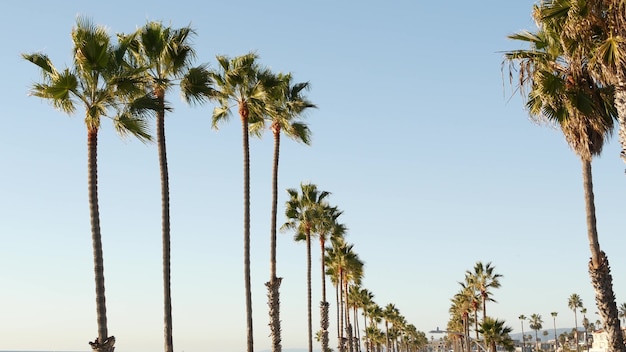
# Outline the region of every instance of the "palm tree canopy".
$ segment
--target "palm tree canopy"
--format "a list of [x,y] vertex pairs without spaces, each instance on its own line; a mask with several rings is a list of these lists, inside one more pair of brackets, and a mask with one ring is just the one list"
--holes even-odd
[[302,94],[309,89],[311,85],[307,82],[293,83],[291,74],[278,74],[275,79],[279,83],[270,91],[272,103],[266,104],[267,114],[271,122],[271,129],[275,134],[281,131],[290,138],[308,145],[310,142],[311,131],[306,124],[297,120],[308,109],[317,107]]
[[211,96],[219,104],[213,109],[212,122],[213,128],[218,128],[220,122],[229,119],[232,105],[238,105],[240,117],[250,124],[250,133],[260,135],[264,125],[264,117],[267,113],[266,105],[270,97],[270,91],[280,83],[276,76],[267,69],[260,66],[257,62],[258,56],[253,52],[234,58],[219,55],[216,57],[219,66],[217,70],[209,70],[208,75],[215,86],[215,90]]
[[[540,29],[534,33],[526,31],[510,35],[509,39],[521,41],[529,45],[530,49],[516,50],[505,53],[505,60],[512,65],[516,64],[519,73],[517,86],[526,100],[526,107],[532,117],[538,122],[560,127],[569,146],[584,160],[590,160],[594,156],[600,154],[605,140],[610,136],[617,113],[614,103],[614,89],[595,79],[589,67],[590,60],[574,50],[575,42],[565,41],[559,35],[560,23],[555,21],[542,21],[541,11],[535,10],[535,17]],[[511,83],[515,67],[509,67]]]
[[102,117],[110,117],[113,121],[115,129],[121,136],[132,135],[144,142],[152,140],[145,120],[137,116],[138,110],[132,111],[130,101],[142,94],[142,78],[139,71],[130,69],[123,59],[125,46],[113,46],[109,35],[104,27],[94,25],[88,18],[78,17],[76,25],[72,30],[73,52],[73,67],[58,71],[47,55],[40,53],[22,54],[23,58],[39,67],[43,75],[43,81],[32,85],[30,94],[50,101],[55,108],[69,114],[75,112],[77,102],[85,107],[85,124],[89,130],[99,131]]
[[504,347],[505,350],[510,351],[514,351],[514,344],[509,334],[514,330],[510,327],[505,325],[504,321],[496,319],[487,316],[480,325],[479,331],[482,335],[486,343],[491,349],[491,351],[495,351],[497,345]]
[[303,183],[301,186],[301,194],[295,189],[288,189],[289,199],[286,204],[285,214],[287,221],[282,225],[281,230],[293,230],[295,233],[295,240],[301,240],[307,238],[305,237],[318,232],[319,219],[327,214],[327,204],[326,199],[331,193],[324,191],[319,191],[316,185]]

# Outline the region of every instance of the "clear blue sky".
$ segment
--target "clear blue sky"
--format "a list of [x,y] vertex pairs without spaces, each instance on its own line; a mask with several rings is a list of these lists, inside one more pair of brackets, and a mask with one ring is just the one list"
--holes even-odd
[[[518,315],[542,314],[545,328],[552,328],[551,311],[558,311],[557,327],[574,327],[573,315],[566,305],[570,293],[580,294],[593,322],[597,317],[586,265],[590,254],[586,236],[580,163],[557,130],[534,125],[501,75],[502,51],[517,48],[505,35],[534,26],[530,16],[532,1],[313,1],[167,2],[163,1],[47,2],[28,0],[3,4],[0,101],[3,122],[0,134],[0,350],[85,350],[96,336],[95,295],[87,199],[86,136],[81,110],[72,118],[54,110],[48,103],[27,95],[30,84],[40,79],[38,69],[18,56],[23,52],[45,51],[60,68],[71,63],[70,31],[80,13],[109,28],[111,33],[129,32],[153,19],[178,27],[191,24],[196,30],[197,63],[215,64],[215,54],[235,56],[255,50],[265,65],[311,83],[309,98],[320,107],[306,117],[314,134],[311,148],[285,140],[281,154],[279,221],[283,221],[284,189],[309,181],[332,193],[329,201],[345,211],[342,220],[349,228],[348,239],[366,265],[363,286],[373,292],[378,304],[394,303],[409,322],[424,332],[447,325],[449,303],[465,273],[477,261],[492,262],[503,279],[486,311],[519,331]],[[174,345],[176,351],[244,351],[246,342],[243,272],[241,127],[236,117],[218,131],[210,129],[211,104],[200,107],[185,106],[176,90],[168,96],[175,108],[166,121],[171,190]],[[105,120],[99,143],[99,178],[109,332],[117,337],[117,352],[144,352],[163,349],[159,178],[156,146],[118,138]],[[265,285],[269,277],[269,236],[272,142],[268,135],[251,142],[252,277],[255,350],[270,348]],[[626,300],[623,223],[626,178],[615,138],[593,164],[600,244],[609,254],[618,304]],[[306,347],[305,246],[288,234],[279,234],[278,252],[284,348]],[[313,281],[314,307],[320,299],[320,280]]]

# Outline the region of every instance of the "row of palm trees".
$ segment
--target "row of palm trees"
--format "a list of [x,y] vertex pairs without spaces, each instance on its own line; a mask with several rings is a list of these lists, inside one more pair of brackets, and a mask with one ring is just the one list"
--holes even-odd
[[596,303],[609,337],[609,351],[626,351],[624,343],[607,255],[601,249],[598,236],[592,176],[592,158],[601,154],[603,146],[613,131],[615,122],[619,123],[619,138],[622,148],[621,157],[626,161],[626,44],[623,39],[626,34],[626,13],[623,0],[541,0],[533,6],[533,17],[538,28],[535,32],[523,31],[507,37],[527,45],[528,49],[513,50],[505,53],[505,62],[509,63],[509,75],[512,84],[516,86],[524,99],[526,108],[536,122],[559,126],[570,147],[581,160],[586,214],[587,234],[591,255],[588,268],[596,298]]
[[[249,135],[258,136],[264,132],[267,122],[274,138],[270,243],[270,277],[267,283],[272,352],[281,352],[280,300],[279,289],[282,278],[277,276],[276,245],[278,203],[278,171],[281,133],[307,145],[310,141],[310,129],[300,118],[306,110],[315,107],[304,95],[310,86],[307,82],[293,83],[291,74],[274,73],[259,64],[257,54],[251,53],[237,57],[217,56],[218,68],[210,70],[204,65],[192,66],[195,53],[188,40],[196,33],[189,27],[174,29],[157,22],[149,22],[132,34],[118,34],[116,45],[104,28],[80,17],[72,30],[73,50],[73,66],[59,71],[44,53],[22,54],[23,58],[37,65],[43,74],[43,81],[32,85],[31,94],[50,101],[54,107],[71,114],[81,105],[84,109],[88,140],[88,189],[96,285],[98,335],[90,345],[94,351],[113,352],[116,339],[108,333],[105,297],[104,271],[97,185],[97,141],[102,117],[111,119],[117,132],[123,136],[131,135],[146,143],[153,140],[147,124],[147,117],[156,116],[156,139],[160,164],[165,352],[173,352],[170,258],[170,224],[169,181],[165,135],[165,116],[173,111],[165,97],[175,86],[179,86],[184,100],[191,104],[216,103],[212,116],[213,127],[217,128],[231,116],[231,107],[236,107],[242,127],[244,210],[244,269],[245,279],[247,351],[252,352],[254,348],[250,275],[250,182]],[[338,350],[361,351],[361,331],[368,350],[413,351],[427,342],[424,334],[408,323],[392,303],[382,310],[373,301],[373,294],[360,287],[364,265],[345,238],[346,226],[338,222],[341,211],[326,202],[330,192],[320,191],[312,184],[302,184],[300,190],[288,189],[289,198],[285,206],[286,221],[280,229],[295,231],[295,240],[307,243],[307,285],[309,348],[311,352],[313,338],[311,292],[311,239],[316,236],[320,240],[322,288],[320,339],[323,351],[328,351],[329,304],[326,297],[326,276],[330,277],[336,291]],[[363,329],[359,328],[357,316],[360,310],[364,318]],[[384,319],[385,333],[378,326]]]
[[281,132],[308,145],[310,132],[306,124],[297,119],[306,109],[315,107],[303,94],[309,87],[308,83],[293,83],[291,74],[276,74],[260,65],[256,54],[252,53],[233,58],[217,56],[219,67],[209,71],[206,65],[191,66],[196,54],[188,42],[195,32],[189,27],[175,29],[165,26],[160,22],[149,22],[134,33],[118,35],[115,44],[106,29],[81,16],[72,30],[73,52],[73,66],[61,70],[57,69],[47,55],[40,53],[22,54],[23,58],[38,66],[43,74],[43,80],[32,85],[30,94],[50,101],[55,108],[71,114],[81,105],[84,109],[88,144],[88,192],[96,285],[98,335],[90,345],[94,351],[112,352],[116,339],[108,334],[105,298],[104,271],[98,197],[97,166],[98,134],[102,118],[109,118],[120,136],[133,135],[143,142],[153,141],[147,122],[148,117],[155,116],[160,172],[162,203],[162,226],[165,352],[173,352],[170,265],[170,227],[169,180],[165,136],[165,114],[172,112],[165,95],[178,84],[184,98],[188,103],[199,104],[211,100],[217,103],[212,115],[213,124],[215,128],[230,116],[231,106],[236,105],[242,123],[244,164],[244,259],[247,323],[247,348],[253,351],[251,307],[250,269],[249,159],[248,134],[261,135],[268,120],[274,137],[273,195],[271,245],[273,267],[270,276],[270,285],[278,286],[275,270],[275,234],[279,141]]
[[[354,245],[346,242],[347,227],[339,221],[342,211],[328,203],[329,192],[319,190],[315,184],[303,183],[298,190],[291,188],[287,190],[289,197],[285,206],[285,215],[287,220],[281,227],[281,231],[294,231],[294,240],[306,242],[307,260],[307,298],[308,348],[309,352],[313,351],[312,298],[312,239],[319,240],[321,263],[321,278],[320,327],[315,336],[321,344],[321,351],[330,351],[329,342],[329,303],[327,299],[326,281],[328,276],[335,290],[337,340],[338,351],[362,352],[362,340],[367,351],[416,351],[427,343],[426,335],[418,330],[403,317],[393,303],[382,308],[374,302],[374,294],[361,286],[364,275],[364,264],[354,249]],[[363,327],[359,327],[359,311],[363,318]],[[273,338],[277,338],[274,333],[278,327],[272,327]],[[278,307],[279,303],[271,300],[271,305]],[[278,351],[280,346],[274,345],[274,351]],[[277,307],[271,310],[277,316]],[[276,321],[277,317],[273,316],[272,321]],[[384,322],[384,329],[380,326]]]

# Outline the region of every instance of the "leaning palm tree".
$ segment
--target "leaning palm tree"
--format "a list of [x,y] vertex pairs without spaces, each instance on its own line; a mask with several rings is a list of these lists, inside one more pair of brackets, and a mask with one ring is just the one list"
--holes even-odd
[[319,221],[320,217],[324,216],[327,205],[326,199],[331,193],[324,191],[319,191],[316,185],[304,182],[301,186],[301,193],[296,189],[288,189],[289,199],[286,204],[286,208],[285,213],[287,220],[281,228],[283,230],[293,230],[295,233],[294,239],[297,241],[305,241],[307,253],[307,296],[308,318],[308,342],[309,352],[312,352],[312,347],[313,335],[312,328],[311,279],[311,237],[317,230],[316,225]]
[[535,340],[537,352],[540,349],[538,335],[538,331],[543,328],[542,324],[543,322],[540,314],[532,314],[529,319],[529,327],[533,330],[535,331]]
[[500,320],[487,317],[482,322],[479,329],[485,341],[486,346],[489,348],[489,352],[497,352],[497,346],[502,346],[507,351],[511,352],[515,350],[514,344],[509,334],[514,330],[508,326],[504,326],[505,322]]
[[614,89],[595,79],[588,68],[590,58],[584,55],[585,51],[572,51],[573,44],[558,36],[563,26],[556,20],[549,20],[542,16],[540,9],[536,7],[535,18],[540,27],[537,33],[523,32],[509,36],[509,38],[526,42],[532,47],[528,50],[519,50],[510,52],[505,55],[506,60],[519,64],[519,84],[522,92],[528,91],[526,106],[529,112],[537,121],[558,126],[563,133],[568,144],[581,160],[587,224],[587,235],[591,252],[589,272],[596,295],[596,303],[606,325],[610,347],[616,351],[626,350],[623,341],[607,255],[600,247],[597,229],[591,163],[594,156],[600,155],[604,144],[612,132],[614,120],[617,115],[614,103]]
[[[271,93],[271,104],[265,105],[268,111],[267,115],[270,120],[274,143],[274,152],[272,172],[272,199],[270,245],[270,281],[266,283],[268,290],[268,301],[270,317],[270,327],[272,339],[272,352],[281,352],[280,302],[279,291],[281,279],[276,276],[276,242],[278,187],[278,174],[280,143],[281,132],[290,138],[308,145],[310,141],[310,131],[307,125],[298,119],[307,109],[316,107],[303,96],[303,92],[309,88],[308,82],[293,84],[291,74],[281,75],[277,77],[281,84],[277,85]],[[322,327],[322,345],[326,347],[323,351],[328,348],[328,323]],[[322,266],[322,276],[324,274]]]
[[247,352],[253,352],[253,334],[250,256],[250,168],[249,133],[259,134],[261,133],[271,89],[276,86],[275,76],[268,70],[260,66],[257,62],[257,56],[254,52],[234,58],[218,55],[216,58],[219,65],[218,69],[209,71],[208,77],[215,83],[215,90],[211,97],[218,105],[213,109],[212,122],[214,129],[230,117],[232,104],[237,106],[242,128],[243,154],[244,165],[243,169],[244,207],[244,278],[246,302],[247,340]]
[[[171,281],[171,245],[170,214],[169,177],[166,148],[165,127],[165,113],[169,108],[166,101],[166,93],[173,87],[175,82],[182,79],[190,70],[191,62],[195,54],[188,40],[195,32],[189,27],[175,29],[165,26],[160,22],[149,22],[132,34],[119,36],[121,41],[125,42],[129,47],[129,60],[137,66],[146,68],[145,73],[148,95],[156,102],[156,132],[160,172],[161,198],[162,247],[164,307],[164,324],[165,352],[173,352]],[[184,92],[187,100],[192,99],[189,95],[202,95],[205,91],[188,89]]]
[[[87,129],[88,167],[88,194],[96,289],[96,303],[98,336],[90,345],[93,350],[99,352],[112,352],[114,348],[115,338],[108,335],[105,295],[104,270],[97,181],[98,172],[97,165],[98,134],[102,118],[110,115],[112,108],[118,108],[112,117],[117,131],[123,135],[131,134],[145,142],[151,139],[143,119],[131,113],[133,109],[119,110],[121,102],[128,102],[138,97],[141,92],[141,77],[137,75],[138,71],[131,70],[122,59],[124,52],[124,46],[114,47],[109,36],[104,27],[96,26],[88,19],[78,17],[76,25],[72,30],[73,52],[73,67],[58,71],[46,54],[41,53],[23,54],[23,58],[37,65],[43,73],[43,82],[33,84],[30,94],[50,101],[54,107],[69,114],[75,112],[77,104],[83,104],[85,111],[85,124]],[[141,109],[133,111],[140,113]]]

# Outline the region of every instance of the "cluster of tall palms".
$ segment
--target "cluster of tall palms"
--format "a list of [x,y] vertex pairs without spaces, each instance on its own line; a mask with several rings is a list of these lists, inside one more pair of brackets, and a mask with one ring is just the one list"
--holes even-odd
[[105,297],[104,266],[98,197],[97,165],[98,134],[102,118],[109,118],[120,136],[133,135],[143,142],[153,141],[147,119],[154,116],[156,121],[156,137],[160,167],[164,316],[165,352],[173,352],[170,265],[170,221],[169,180],[165,136],[165,114],[173,111],[166,101],[166,94],[178,84],[186,102],[200,104],[209,100],[217,102],[212,115],[214,128],[229,117],[231,105],[236,105],[242,125],[244,164],[244,261],[247,327],[247,347],[249,352],[253,352],[250,271],[250,250],[249,135],[262,135],[267,120],[274,137],[273,195],[271,242],[272,264],[268,286],[271,324],[275,351],[280,351],[280,321],[278,315],[278,287],[281,281],[276,276],[275,264],[278,161],[280,132],[308,145],[310,133],[306,124],[298,120],[306,109],[314,107],[303,94],[309,87],[308,83],[293,83],[291,74],[274,73],[259,64],[257,54],[251,53],[233,58],[217,56],[219,67],[209,71],[206,65],[192,66],[195,53],[188,40],[196,33],[189,27],[174,29],[159,22],[149,22],[134,33],[118,35],[116,44],[103,26],[94,25],[90,20],[80,17],[72,30],[73,52],[73,66],[58,70],[44,53],[22,54],[23,58],[39,67],[43,75],[43,81],[32,85],[31,94],[50,101],[54,107],[69,114],[74,113],[80,104],[84,108],[88,151],[88,193],[96,288],[96,305],[98,336],[90,345],[94,351],[109,352],[114,350],[115,338],[108,333]]
[[[289,196],[285,208],[286,221],[281,227],[281,231],[294,231],[294,240],[306,242],[308,350],[313,351],[312,300],[312,241],[317,237],[320,246],[321,278],[322,295],[320,303],[320,328],[315,335],[321,346],[321,351],[330,351],[329,342],[329,303],[327,299],[326,281],[328,276],[335,290],[336,318],[338,348],[340,352],[361,352],[364,343],[366,351],[408,351],[416,351],[427,343],[425,333],[417,331],[414,325],[408,324],[395,305],[389,304],[383,309],[375,303],[373,293],[361,286],[364,275],[364,264],[354,249],[354,245],[346,241],[347,227],[339,221],[342,211],[328,203],[329,192],[319,190],[315,184],[302,183],[299,189],[291,188],[286,190]],[[359,327],[359,312],[363,317],[363,327]],[[380,327],[384,322],[384,332]]]
[[601,154],[605,142],[612,133],[615,121],[620,123],[619,135],[622,146],[622,157],[626,161],[626,72],[626,44],[622,38],[626,31],[626,13],[623,0],[542,0],[533,6],[533,17],[538,27],[535,32],[525,31],[510,35],[510,39],[525,43],[530,48],[505,52],[505,61],[511,64],[509,71],[512,84],[515,71],[518,76],[516,85],[526,102],[526,107],[530,115],[535,121],[559,127],[570,147],[581,160],[588,240],[591,254],[588,269],[596,296],[596,303],[609,337],[610,351],[626,351],[620,323],[607,254],[601,249],[598,236],[592,176],[592,158]]
[[[450,319],[447,325],[447,329],[454,342],[460,345],[462,349],[469,352],[471,348],[470,330],[473,324],[475,335],[475,343],[479,342],[481,333],[485,343],[491,350],[495,351],[498,344],[508,350],[512,348],[512,341],[509,334],[513,329],[504,325],[503,321],[487,316],[486,311],[487,302],[495,302],[491,289],[499,288],[502,275],[495,272],[495,266],[490,262],[485,264],[479,261],[474,265],[473,270],[466,270],[464,281],[459,283],[461,288],[451,299],[452,304],[449,309]],[[479,316],[479,312],[482,312],[482,321]]]

